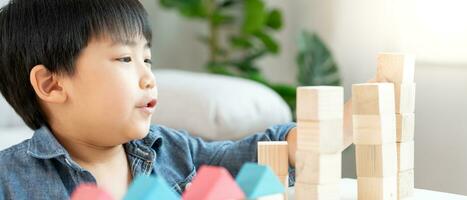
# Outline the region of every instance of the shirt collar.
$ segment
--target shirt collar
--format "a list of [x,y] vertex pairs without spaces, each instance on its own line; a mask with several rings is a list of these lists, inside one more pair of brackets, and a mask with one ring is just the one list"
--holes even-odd
[[155,152],[161,147],[162,143],[162,137],[160,133],[160,129],[158,126],[152,125],[151,124],[149,131],[149,132],[146,137],[140,140],[135,140],[131,141],[125,145],[127,150],[127,153],[132,155],[143,159],[147,161],[151,161],[151,162],[155,160],[156,156]]
[[63,155],[67,155],[67,151],[64,148],[56,139],[53,135],[49,128],[45,125],[42,126],[35,131],[32,138],[30,139],[27,153],[32,156],[37,158],[44,159],[49,159],[57,157]]

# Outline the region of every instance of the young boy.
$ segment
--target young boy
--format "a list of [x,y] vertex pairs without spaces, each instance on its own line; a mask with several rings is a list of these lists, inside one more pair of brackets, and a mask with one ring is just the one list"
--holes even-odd
[[243,162],[256,162],[256,145],[257,141],[287,140],[289,145],[291,185],[294,178],[293,170],[296,132],[293,124],[278,125],[239,141],[206,142],[182,132],[158,125],[150,125],[150,119],[157,102],[157,89],[154,76],[151,71],[151,30],[147,21],[147,14],[138,0],[13,0],[0,10],[0,91],[9,103],[35,133],[33,137],[0,153],[0,199],[67,199],[76,186],[84,182],[95,183],[107,190],[116,198],[122,198],[133,177],[142,174],[163,176],[177,192],[181,193],[194,176],[198,167],[202,165],[217,165],[225,167],[235,176]]

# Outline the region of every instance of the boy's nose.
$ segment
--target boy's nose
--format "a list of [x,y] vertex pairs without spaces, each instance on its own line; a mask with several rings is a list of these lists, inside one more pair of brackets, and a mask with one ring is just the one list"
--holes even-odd
[[149,71],[140,79],[140,88],[143,89],[151,89],[155,87],[155,79],[154,75],[153,75],[151,70],[147,70]]

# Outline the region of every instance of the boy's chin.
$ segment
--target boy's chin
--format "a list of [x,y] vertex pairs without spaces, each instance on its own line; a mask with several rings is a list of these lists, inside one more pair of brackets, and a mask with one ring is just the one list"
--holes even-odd
[[137,127],[130,133],[129,138],[130,142],[132,140],[137,140],[142,139],[148,135],[150,126],[148,123],[147,127],[145,124],[144,126],[142,125]]

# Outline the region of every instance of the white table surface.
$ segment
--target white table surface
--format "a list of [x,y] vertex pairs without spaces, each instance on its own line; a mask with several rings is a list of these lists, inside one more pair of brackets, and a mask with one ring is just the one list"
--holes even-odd
[[[454,194],[440,192],[421,189],[415,189],[414,197],[410,199],[413,200],[467,200],[467,196],[458,195]],[[341,200],[357,200],[357,183],[355,179],[342,179],[340,184],[341,194]],[[293,188],[289,188],[289,200],[294,200],[294,188],[292,187]]]

